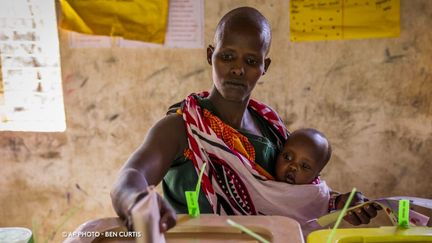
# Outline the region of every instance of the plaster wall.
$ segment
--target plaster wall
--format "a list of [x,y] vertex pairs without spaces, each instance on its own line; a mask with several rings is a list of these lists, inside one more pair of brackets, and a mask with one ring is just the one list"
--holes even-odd
[[[402,195],[432,198],[432,91],[432,32],[432,0],[401,0],[401,35],[397,38],[293,43],[289,41],[289,2],[280,0],[267,1],[257,0],[229,1],[205,1],[205,39],[207,45],[212,41],[214,29],[220,17],[230,9],[245,5],[253,6],[261,10],[273,26],[272,63],[268,72],[257,86],[253,96],[277,109],[290,130],[302,127],[314,127],[324,132],[333,145],[333,156],[321,176],[334,190],[349,191],[354,186],[371,198]],[[128,49],[118,48],[70,49],[66,33],[60,31],[63,86],[68,129],[63,133],[38,133],[0,132],[0,226],[23,226],[33,228],[40,239],[56,242],[62,241],[61,232],[70,232],[80,224],[90,219],[113,216],[109,192],[117,172],[130,154],[142,141],[150,126],[163,116],[168,106],[179,101],[191,92],[205,90],[211,87],[211,70],[206,61],[205,49]]]

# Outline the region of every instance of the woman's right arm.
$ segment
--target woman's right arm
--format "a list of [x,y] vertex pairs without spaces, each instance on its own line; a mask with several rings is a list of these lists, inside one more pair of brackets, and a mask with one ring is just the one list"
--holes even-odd
[[[177,157],[181,155],[187,146],[187,142],[183,118],[176,114],[171,114],[158,121],[149,131],[144,141],[128,159],[125,164],[121,169],[111,191],[111,197],[114,209],[120,218],[128,220],[130,225],[130,210],[133,205],[145,196],[149,185],[156,185],[160,183],[167,172],[171,164]],[[162,232],[174,226],[176,217],[175,213],[168,203],[159,196],[161,215],[160,227]]]

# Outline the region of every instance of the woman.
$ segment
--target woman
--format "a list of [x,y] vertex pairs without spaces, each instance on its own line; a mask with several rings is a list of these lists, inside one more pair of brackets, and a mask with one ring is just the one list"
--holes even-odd
[[[207,48],[207,61],[212,67],[213,87],[209,93],[195,94],[190,96],[183,102],[173,106],[170,112],[150,129],[143,143],[131,156],[121,170],[111,193],[114,208],[119,216],[131,226],[130,211],[133,206],[146,195],[146,188],[150,185],[156,185],[162,181],[166,200],[159,198],[161,211],[160,230],[164,232],[175,225],[176,215],[170,204],[180,213],[186,213],[186,202],[183,191],[193,190],[197,182],[197,173],[204,162],[219,159],[219,155],[207,150],[216,148],[224,156],[230,156],[244,164],[257,180],[265,181],[268,174],[274,175],[274,162],[277,154],[288,133],[276,113],[264,104],[250,99],[252,92],[261,76],[265,74],[271,62],[268,56],[271,40],[271,32],[269,22],[256,9],[245,7],[232,10],[223,17],[217,27],[213,44]],[[223,184],[218,184],[217,175],[225,175],[227,166],[207,166],[200,193],[199,204],[202,213],[251,214],[259,213],[254,206],[254,193],[245,195],[246,201],[240,202],[244,206],[236,207],[234,197],[231,198],[223,193]],[[346,218],[352,224],[368,223],[369,219],[376,216],[376,208],[368,207],[352,214]],[[348,194],[331,198],[330,205],[334,208],[342,208]],[[364,202],[361,193],[357,193],[353,204]],[[196,128],[201,130],[202,134],[197,134]],[[226,163],[222,158],[218,165]],[[211,135],[206,137],[206,132]],[[242,175],[237,178],[242,180]]]

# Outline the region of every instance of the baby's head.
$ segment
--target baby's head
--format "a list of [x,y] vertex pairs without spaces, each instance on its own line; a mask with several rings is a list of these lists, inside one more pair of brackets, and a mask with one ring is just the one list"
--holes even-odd
[[277,159],[276,163],[275,172],[277,181],[283,181],[292,184],[309,184],[316,178],[327,163],[331,156],[331,148],[330,144],[325,136],[317,130],[310,128],[306,128],[297,130],[291,133]]

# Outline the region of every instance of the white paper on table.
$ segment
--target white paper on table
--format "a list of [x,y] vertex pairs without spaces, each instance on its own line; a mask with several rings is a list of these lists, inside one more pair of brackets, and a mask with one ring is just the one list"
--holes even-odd
[[400,200],[405,199],[410,201],[410,205],[411,204],[427,208],[432,209],[432,199],[428,199],[416,197],[407,197],[400,196],[396,197],[389,197],[384,199],[393,200]]
[[[383,209],[383,210],[389,218],[393,225],[398,225],[398,204],[399,200],[405,199],[410,200],[410,204],[432,209],[432,200],[423,198],[411,197],[402,197],[390,197],[371,200],[361,204],[348,208],[348,211],[370,204],[374,203],[380,205]],[[410,224],[420,226],[426,226],[429,220],[429,217],[410,209]],[[323,216],[317,219],[317,223],[322,226],[326,226],[336,221],[340,214],[342,210],[339,210]]]
[[148,195],[144,198],[139,201],[132,209],[132,217],[135,231],[138,231],[142,233],[141,237],[137,237],[136,240],[137,243],[166,243],[165,239],[164,234],[160,233],[159,223],[160,221],[160,211],[158,202],[157,193],[153,185],[148,188]]

